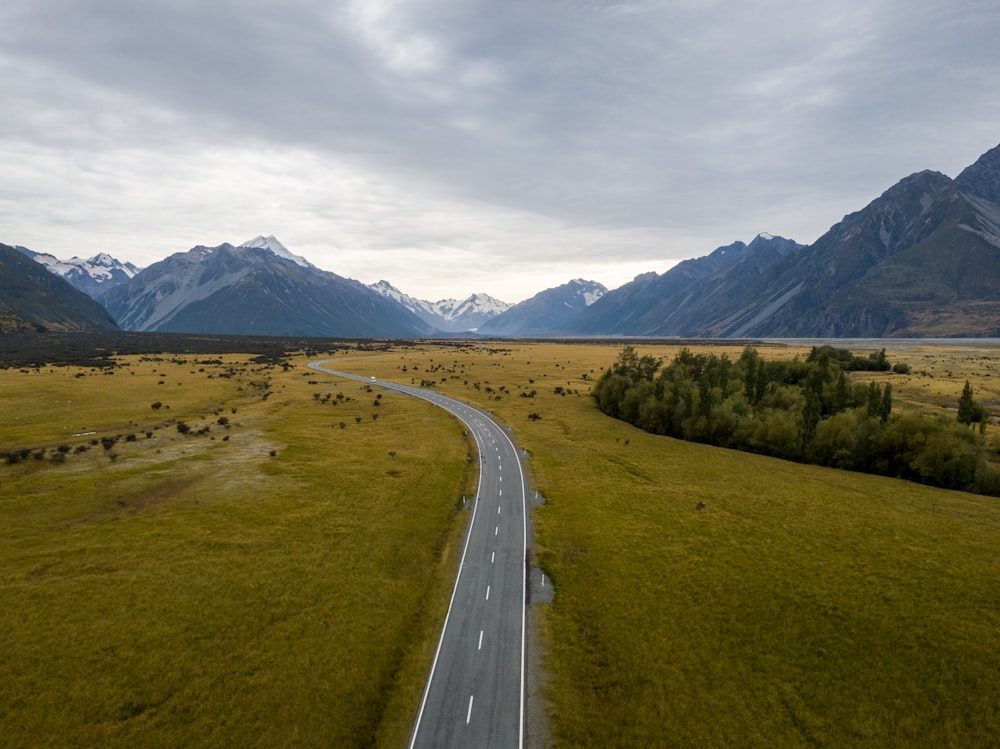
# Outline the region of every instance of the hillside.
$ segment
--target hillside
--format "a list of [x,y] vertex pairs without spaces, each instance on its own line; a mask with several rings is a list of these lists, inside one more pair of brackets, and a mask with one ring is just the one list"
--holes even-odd
[[748,246],[741,243],[720,248],[707,257],[685,261],[662,275],[646,274],[607,295],[567,327],[568,333],[706,337],[978,337],[1000,334],[1000,145],[985,154],[955,179],[933,171],[920,171],[901,180],[861,210],[846,216],[808,248],[764,234]]
[[450,298],[432,302],[415,298],[401,291],[386,280],[381,280],[368,288],[384,297],[399,303],[415,314],[433,329],[446,333],[464,333],[476,330],[486,322],[509,309],[511,305],[484,293],[475,293],[462,300]]
[[122,262],[106,253],[100,253],[87,259],[74,256],[66,260],[62,260],[49,253],[36,252],[18,245],[17,250],[44,266],[53,273],[65,279],[75,288],[93,298],[98,300],[112,288],[131,279],[140,270],[130,262]]
[[725,295],[788,254],[801,250],[803,246],[792,240],[761,233],[748,245],[741,240],[718,248],[707,256],[683,261],[663,274],[647,273],[608,293],[579,315],[567,328],[569,332],[581,334],[630,334],[653,335],[653,330],[669,327],[672,319],[683,314],[710,290]]
[[53,274],[11,246],[0,244],[0,331],[7,332],[26,330],[39,331],[76,331],[113,330],[118,327],[103,307],[63,279]]
[[545,290],[503,312],[480,326],[477,332],[484,335],[517,336],[535,336],[552,334],[561,330],[607,293],[607,288],[597,282],[575,279],[558,287]]
[[238,248],[228,243],[215,247],[198,246],[185,253],[177,253],[141,271],[132,280],[111,290],[104,298],[110,312],[125,330],[255,335],[355,337],[414,337],[428,335],[431,329],[404,307],[371,291],[361,283],[316,268],[288,252],[272,237],[260,242],[254,240]]

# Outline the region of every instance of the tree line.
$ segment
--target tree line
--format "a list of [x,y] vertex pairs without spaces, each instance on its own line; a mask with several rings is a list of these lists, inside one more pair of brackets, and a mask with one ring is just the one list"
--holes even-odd
[[[972,401],[971,385],[965,384],[958,419],[917,413],[893,414],[892,384],[852,382],[846,371],[890,371],[884,350],[864,358],[831,346],[814,347],[806,359],[765,360],[750,346],[736,359],[682,349],[668,365],[627,345],[594,386],[592,394],[602,412],[653,433],[802,462],[902,478],[941,487],[1000,496],[1000,471],[987,461],[982,429],[985,425],[986,411]],[[978,434],[970,425],[979,422]]]

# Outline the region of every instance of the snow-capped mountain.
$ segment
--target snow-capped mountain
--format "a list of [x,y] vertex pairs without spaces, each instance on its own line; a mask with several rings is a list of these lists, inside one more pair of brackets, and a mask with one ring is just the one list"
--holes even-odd
[[508,310],[483,324],[478,332],[485,335],[520,336],[536,336],[552,334],[562,330],[586,309],[609,292],[605,286],[597,282],[580,279],[574,279],[558,287],[542,291],[531,298],[512,307]]
[[23,249],[0,244],[0,333],[21,332],[114,330],[117,326],[103,307],[63,278],[47,270],[42,264],[34,262]]
[[476,331],[483,323],[510,309],[511,305],[484,293],[475,293],[464,300],[446,299],[433,302],[418,299],[403,292],[387,281],[383,280],[369,286],[374,291],[401,304],[430,325],[443,332],[452,333]]
[[362,283],[316,268],[300,257],[297,261],[274,237],[264,239],[267,246],[253,246],[256,240],[238,247],[226,243],[216,247],[198,246],[187,252],[176,253],[138,273],[131,281],[112,290],[103,298],[110,312],[123,330],[226,334],[341,337],[424,337],[432,330],[403,306],[374,293]]
[[63,278],[76,288],[96,300],[113,287],[126,282],[141,270],[129,262],[122,262],[106,253],[100,253],[89,259],[82,259],[75,256],[67,260],[61,260],[48,253],[39,253],[18,245],[17,250],[44,266],[51,272]]
[[379,282],[369,285],[369,288],[384,297],[393,300],[402,305],[429,323],[438,326],[440,321],[431,303],[411,296],[403,292],[386,280],[380,280]]
[[240,245],[241,248],[248,248],[265,249],[280,257],[290,260],[303,267],[316,268],[304,258],[291,252],[273,235],[264,236],[259,234],[258,236]]
[[473,331],[481,327],[484,323],[511,308],[510,304],[497,299],[485,293],[474,293],[464,300],[447,299],[436,302],[433,305],[438,314],[453,325],[462,329]]

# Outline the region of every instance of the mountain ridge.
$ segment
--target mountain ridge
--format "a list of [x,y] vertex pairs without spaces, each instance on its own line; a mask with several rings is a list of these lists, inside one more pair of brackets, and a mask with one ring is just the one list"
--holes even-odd
[[463,333],[476,331],[482,324],[509,309],[511,305],[484,293],[473,293],[464,300],[444,299],[432,302],[415,298],[403,292],[386,280],[382,280],[369,286],[373,291],[400,303],[434,328],[445,333]]
[[62,260],[49,253],[36,252],[23,246],[18,245],[14,248],[31,259],[41,264],[54,274],[63,278],[76,288],[96,300],[114,286],[129,281],[141,269],[129,262],[122,262],[103,251],[90,258],[85,259],[74,256],[66,260]]
[[[700,257],[683,260],[662,274],[648,271],[610,292],[599,283],[580,297],[583,280],[578,278],[512,306],[485,294],[428,302],[409,296],[385,280],[369,286],[319,269],[281,244],[273,235],[260,235],[240,245],[198,246],[158,262],[115,287],[92,291],[125,327],[138,330],[177,325],[201,329],[227,319],[226,326],[272,327],[263,318],[320,334],[413,336],[458,334],[507,335],[635,335],[661,337],[923,337],[1000,335],[1000,144],[985,153],[953,179],[934,170],[921,170],[904,177],[862,208],[846,215],[809,246],[763,231],[748,244],[738,240]],[[100,254],[86,262],[97,268],[114,260]],[[63,262],[46,255],[50,268]]]
[[0,332],[91,331],[114,330],[118,327],[105,309],[98,303],[64,279],[12,246],[0,244]]
[[566,328],[573,334],[727,338],[766,337],[863,337],[1000,336],[1000,146],[988,151],[954,180],[936,171],[923,170],[904,177],[860,210],[846,215],[811,245],[774,245],[772,235],[759,235],[753,253],[734,244],[692,261],[685,261],[661,275],[643,274],[605,296]]
[[529,299],[519,303],[486,322],[477,330],[478,334],[516,337],[552,335],[563,329],[589,307],[607,294],[607,288],[599,283],[577,278],[559,286],[541,291]]
[[257,246],[255,240],[240,246],[224,243],[214,248],[199,245],[186,252],[176,253],[144,269],[126,284],[113,288],[104,298],[109,311],[124,329],[178,332],[346,337],[424,337],[434,332],[409,310],[374,293],[360,282],[318,269],[302,259],[275,253],[274,246]]

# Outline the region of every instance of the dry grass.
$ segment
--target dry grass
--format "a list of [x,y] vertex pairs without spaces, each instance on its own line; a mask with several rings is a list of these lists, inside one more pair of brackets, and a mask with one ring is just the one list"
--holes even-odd
[[[399,745],[405,741],[447,598],[464,514],[457,509],[465,483],[473,478],[461,428],[422,403],[386,394],[375,408],[373,393],[296,367],[286,371],[249,366],[241,377],[219,379],[219,366],[174,371],[161,363],[154,377],[119,373],[75,378],[72,371],[3,373],[3,394],[17,393],[22,419],[8,417],[0,429],[0,446],[82,444],[119,430],[151,428],[167,415],[148,406],[156,398],[171,405],[170,415],[208,433],[183,436],[170,424],[106,451],[98,444],[55,465],[49,456],[0,467],[0,627],[6,636],[0,663],[0,745],[161,746],[330,746]],[[87,404],[71,420],[47,421],[62,387]],[[317,404],[311,393],[327,388],[352,398],[338,406]],[[99,432],[95,436],[68,437],[75,430]],[[216,421],[221,413],[231,420],[227,428]]]
[[[801,465],[652,436],[599,414],[585,395],[589,381],[616,358],[620,346],[497,344],[490,349],[434,350],[368,362],[363,367],[385,377],[436,378],[438,388],[489,406],[516,428],[518,443],[532,451],[531,466],[548,502],[534,512],[537,557],[556,584],[557,594],[541,629],[548,645],[550,716],[558,746],[990,746],[1000,734],[1000,703],[994,687],[1000,677],[1000,594],[995,553],[1000,511],[995,499],[938,490],[904,482]],[[915,374],[891,380],[904,406],[935,410],[954,406],[966,376],[988,393],[996,351],[927,347],[889,355],[910,362]],[[674,349],[650,345],[641,350],[670,358]],[[765,356],[788,356],[793,352],[770,347]]]
[[[221,365],[130,361],[130,370],[76,378],[71,370],[0,374],[0,449],[46,447],[44,457],[0,467],[0,626],[7,635],[0,661],[0,745],[270,745],[403,746],[447,601],[464,514],[456,509],[470,450],[454,420],[425,404],[386,393],[377,407],[364,386],[308,372],[299,358],[288,372],[233,357]],[[795,464],[656,437],[600,415],[587,395],[591,383],[618,355],[620,344],[536,344],[410,346],[340,366],[402,382],[434,381],[437,389],[494,410],[531,454],[531,469],[548,502],[535,510],[535,557],[556,582],[557,599],[542,611],[552,732],[559,746],[990,746],[1000,734],[1000,624],[996,545],[1000,516],[995,500],[878,478]],[[954,409],[966,377],[995,417],[997,349],[899,344],[888,356],[911,364],[912,374],[891,376],[897,409]],[[134,431],[139,438],[50,461],[54,447]],[[170,419],[211,430],[199,436],[178,434]],[[677,348],[658,345],[640,350],[670,359]],[[761,353],[782,357],[807,350],[772,346]],[[228,379],[217,375],[234,364],[246,370]],[[353,400],[333,406],[338,391]],[[172,407],[152,412],[155,399]]]

